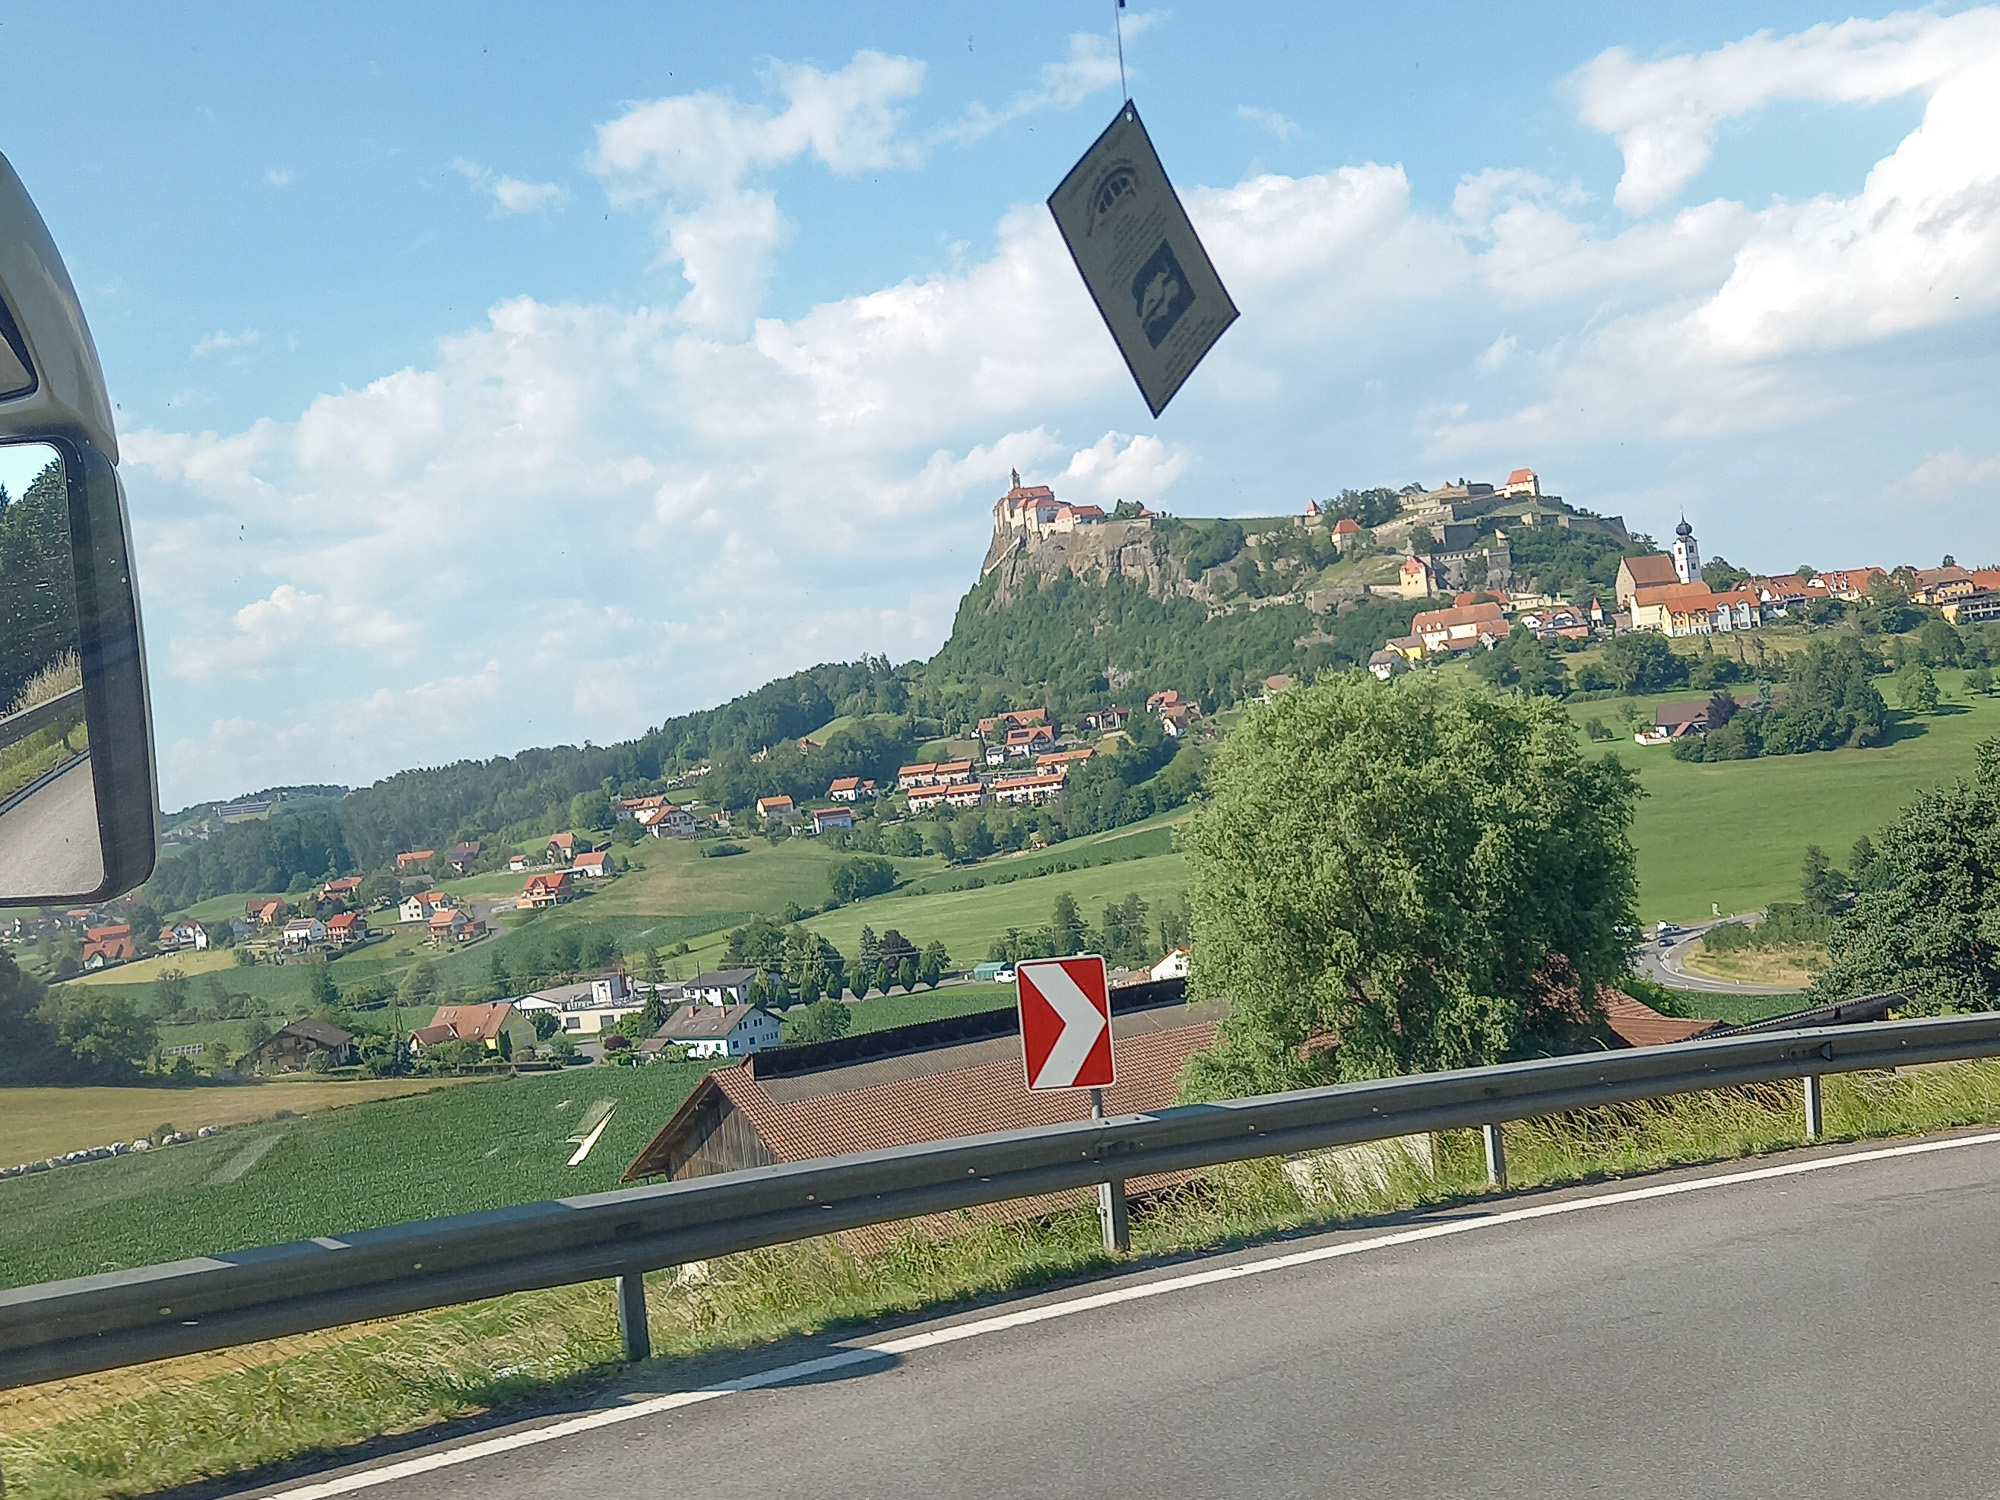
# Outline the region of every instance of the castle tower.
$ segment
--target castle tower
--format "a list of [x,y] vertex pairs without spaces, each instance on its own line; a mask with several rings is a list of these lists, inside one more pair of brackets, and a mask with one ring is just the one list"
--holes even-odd
[[1691,526],[1684,515],[1676,529],[1676,539],[1671,550],[1676,574],[1683,585],[1701,580],[1701,561],[1697,543]]

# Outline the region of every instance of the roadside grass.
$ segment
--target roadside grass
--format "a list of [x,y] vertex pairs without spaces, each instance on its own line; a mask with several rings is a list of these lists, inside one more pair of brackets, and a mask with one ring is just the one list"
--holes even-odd
[[1804,1005],[1803,997],[1795,993],[1765,994],[1733,994],[1701,991],[1679,990],[1672,992],[1684,1002],[1675,1013],[1741,1025],[1797,1011]]
[[[391,1098],[356,1108],[325,1108],[338,1094],[315,1099],[308,1089],[348,1090],[347,1098],[365,1097],[365,1083],[170,1090],[4,1090],[0,1100],[12,1109],[14,1095],[134,1094],[143,1097],[126,1138],[169,1120],[184,1129],[220,1119],[202,1117],[205,1101],[268,1113],[286,1107],[305,1117],[243,1126],[207,1140],[0,1181],[0,1287],[17,1285],[608,1189],[694,1085],[708,1064],[664,1063],[641,1067],[595,1067],[478,1081],[426,1097]],[[609,1121],[584,1164],[568,1166],[583,1118],[608,1105]],[[121,1131],[107,1129],[76,1146],[115,1138]],[[426,1086],[419,1080],[388,1083],[392,1090]]]
[[1814,943],[1773,945],[1769,947],[1710,952],[1703,943],[1697,943],[1683,961],[1685,967],[1696,973],[1739,983],[1779,985],[1801,985],[1809,983],[1824,970],[1829,960],[1828,950],[1822,945]]
[[[0,1089],[0,1167],[43,1159],[55,1154],[145,1136],[164,1123],[190,1134],[204,1126],[233,1126],[272,1120],[281,1109],[303,1117],[343,1106],[407,1097],[475,1080],[451,1078],[142,1086],[12,1087]],[[103,1163],[90,1163],[0,1184],[0,1207],[8,1202],[5,1189],[17,1183],[48,1182],[59,1197],[66,1174],[86,1174]],[[206,1149],[215,1141],[176,1146],[168,1153]],[[154,1157],[120,1159],[150,1167]]]
[[[338,1462],[375,1434],[417,1432],[459,1418],[514,1411],[603,1387],[622,1374],[610,1288],[591,1285],[512,1296],[459,1308],[0,1394],[0,1463],[14,1500],[95,1500],[226,1478],[239,1485],[279,1478],[280,1466],[306,1457]],[[721,1258],[648,1278],[648,1311],[657,1359],[665,1365],[1084,1278],[1120,1264],[1099,1248],[1094,1211],[1079,1208],[1027,1223],[905,1235],[880,1255],[863,1258],[826,1239]],[[1393,1164],[1371,1183],[1365,1174],[1321,1174],[1326,1190],[1309,1201],[1274,1161],[1245,1163],[1205,1173],[1188,1186],[1139,1206],[1133,1220],[1134,1261],[1155,1261],[1488,1197],[1476,1131],[1438,1137],[1435,1172]],[[1571,1184],[1785,1149],[1803,1144],[1800,1087],[1790,1083],[1577,1112],[1505,1127],[1511,1174],[1516,1189]],[[1844,1140],[1923,1132],[2000,1119],[2000,1064],[1985,1061],[1825,1080],[1827,1139]]]

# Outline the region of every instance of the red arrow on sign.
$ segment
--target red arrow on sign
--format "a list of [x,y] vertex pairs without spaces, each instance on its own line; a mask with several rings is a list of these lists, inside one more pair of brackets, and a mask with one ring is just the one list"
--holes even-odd
[[1017,997],[1021,1021],[1027,1086],[1032,1090],[1110,1086],[1116,1080],[1106,970],[1102,956],[1081,956],[1061,959],[1024,962],[1016,965]]

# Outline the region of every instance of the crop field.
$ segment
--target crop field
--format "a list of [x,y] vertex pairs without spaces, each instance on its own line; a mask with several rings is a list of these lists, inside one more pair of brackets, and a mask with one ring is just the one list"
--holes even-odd
[[[665,1063],[642,1067],[594,1067],[466,1084],[428,1098],[405,1098],[235,1129],[206,1140],[0,1182],[0,1285],[9,1286],[208,1253],[608,1189],[705,1071],[706,1064]],[[311,1085],[274,1084],[258,1088],[198,1090],[0,1090],[7,1108],[23,1094],[175,1094],[175,1100],[142,1104],[138,1133],[169,1119],[186,1130],[200,1111],[180,1102],[197,1093],[261,1095],[261,1108],[287,1107]],[[584,1163],[573,1168],[567,1162],[608,1109],[606,1126]]]
[[[303,1116],[338,1107],[431,1092],[468,1081],[448,1078],[156,1086],[20,1087],[0,1089],[0,1166],[147,1135],[165,1123],[189,1134],[207,1125],[223,1126],[268,1119],[284,1109]],[[87,1165],[47,1174],[51,1180],[90,1169]]]

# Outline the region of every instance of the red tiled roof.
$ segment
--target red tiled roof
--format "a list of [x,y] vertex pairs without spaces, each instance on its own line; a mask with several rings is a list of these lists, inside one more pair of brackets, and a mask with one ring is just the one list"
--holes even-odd
[[1724,1023],[1706,1019],[1689,1019],[1666,1016],[1621,991],[1605,990],[1600,994],[1609,1026],[1614,1035],[1628,1047],[1659,1045],[1693,1039],[1716,1029]]
[[1496,601],[1458,606],[1452,608],[1418,613],[1412,621],[1412,630],[1420,635],[1427,630],[1436,631],[1462,625],[1504,625],[1504,612]]
[[505,1025],[512,1010],[510,1001],[484,1004],[440,1007],[434,1016],[430,1030],[448,1028],[454,1039],[481,1040],[498,1035]]
[[1513,470],[1508,476],[1506,484],[1510,486],[1532,480],[1536,477],[1533,471],[1525,468]]
[[1623,559],[1621,566],[1626,570],[1636,588],[1676,584],[1678,580],[1672,558],[1664,554],[1651,554]]
[[1359,532],[1362,528],[1358,522],[1350,517],[1345,517],[1335,523],[1332,529],[1337,535],[1346,535]]

